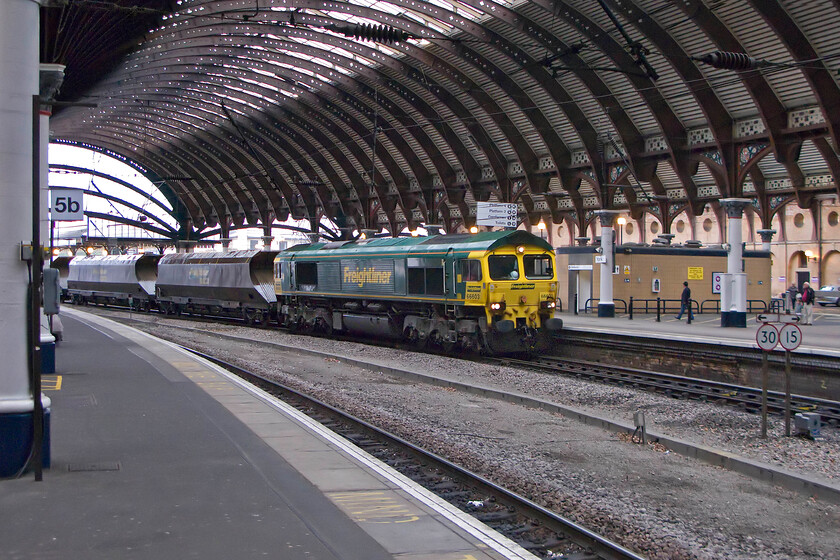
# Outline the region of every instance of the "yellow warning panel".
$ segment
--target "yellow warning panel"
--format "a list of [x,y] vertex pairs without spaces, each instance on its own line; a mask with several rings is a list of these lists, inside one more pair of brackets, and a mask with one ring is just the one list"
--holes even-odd
[[687,267],[687,280],[703,280],[704,276],[704,267]]
[[42,391],[57,391],[61,390],[62,384],[62,375],[42,375],[41,379]]
[[329,494],[330,498],[356,522],[380,523],[385,524],[417,522],[420,518],[416,509],[412,508],[410,504],[392,492],[372,491],[363,491],[361,492],[350,492]]

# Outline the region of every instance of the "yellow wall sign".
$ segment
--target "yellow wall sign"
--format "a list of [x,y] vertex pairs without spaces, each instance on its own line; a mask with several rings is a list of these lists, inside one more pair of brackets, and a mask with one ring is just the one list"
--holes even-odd
[[688,267],[687,272],[687,276],[688,280],[703,280],[703,276],[704,268],[702,267]]

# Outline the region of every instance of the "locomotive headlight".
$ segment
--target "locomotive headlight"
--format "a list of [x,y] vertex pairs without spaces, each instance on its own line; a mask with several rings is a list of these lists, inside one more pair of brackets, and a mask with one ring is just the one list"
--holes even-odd
[[500,302],[494,302],[490,304],[490,306],[491,310],[496,311],[501,311],[505,309],[506,305],[504,301]]
[[540,303],[540,307],[543,309],[552,309],[556,308],[556,302],[553,300],[547,300]]
[[517,253],[521,254],[525,252],[525,247],[523,246],[517,246],[516,250],[517,252]]

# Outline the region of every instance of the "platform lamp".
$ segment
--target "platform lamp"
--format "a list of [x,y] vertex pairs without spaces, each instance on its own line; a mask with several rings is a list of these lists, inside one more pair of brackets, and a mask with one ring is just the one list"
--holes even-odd
[[620,227],[619,240],[619,245],[623,245],[623,233],[624,227],[627,223],[627,219],[623,216],[622,216],[617,219],[617,223]]
[[542,219],[537,225],[538,230],[540,231],[540,235],[542,239],[546,239],[546,225],[545,223]]

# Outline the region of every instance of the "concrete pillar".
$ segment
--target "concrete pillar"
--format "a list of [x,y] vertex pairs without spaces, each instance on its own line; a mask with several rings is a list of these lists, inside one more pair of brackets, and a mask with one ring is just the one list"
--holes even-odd
[[620,212],[613,210],[602,210],[595,212],[599,217],[601,228],[601,254],[600,279],[598,317],[615,317],[615,304],[613,299],[614,245],[614,222]]
[[267,251],[271,249],[271,244],[274,238],[274,236],[268,235],[264,235],[266,236],[262,236],[263,246],[263,250]]
[[38,61],[39,57],[39,3],[31,0],[3,0],[0,5],[0,132],[0,258],[0,354],[4,357],[0,366],[0,477],[13,475],[25,465],[31,443],[33,397],[29,381],[26,315],[27,307],[27,264],[20,259],[20,244],[32,239],[32,217],[33,137],[33,96],[39,93]]
[[760,235],[762,243],[762,251],[771,252],[771,245],[773,234],[777,233],[776,230],[768,229],[761,229],[756,232]]
[[746,328],[746,312],[747,308],[746,295],[747,280],[746,275],[743,271],[743,245],[742,222],[744,208],[751,204],[751,199],[732,199],[720,200],[727,215],[728,240],[727,257],[727,272],[724,276],[721,288],[721,326]]

